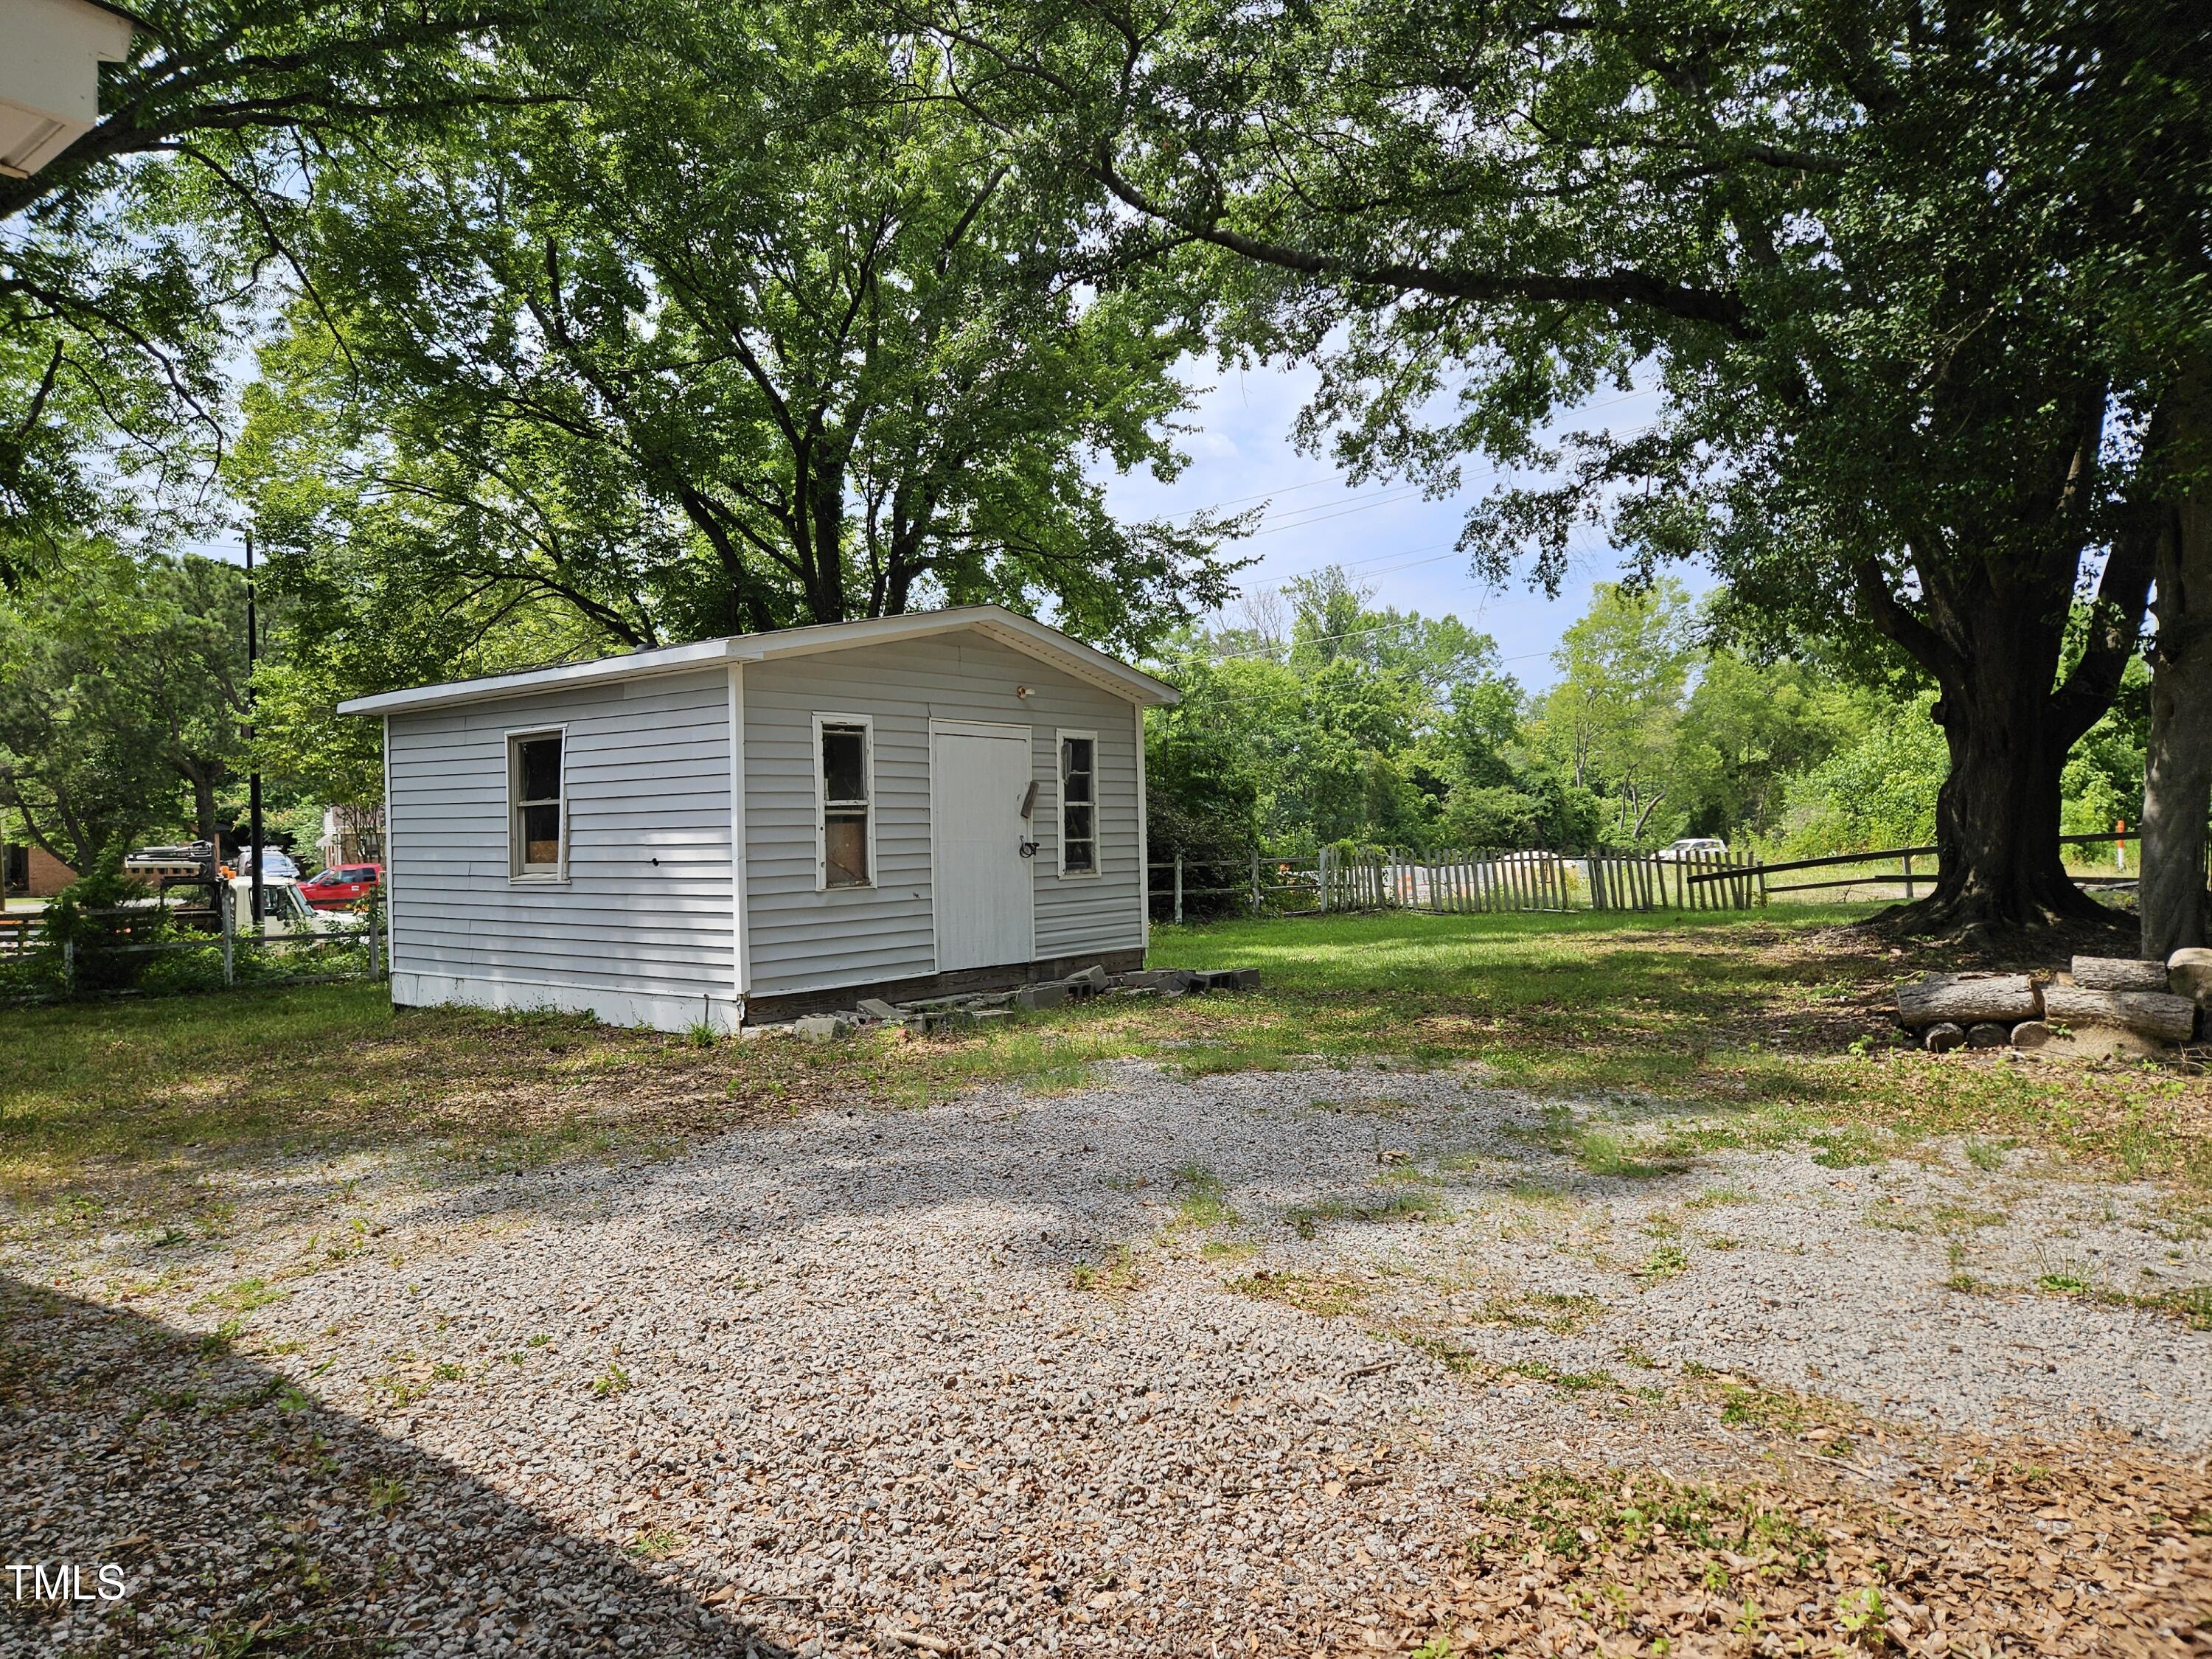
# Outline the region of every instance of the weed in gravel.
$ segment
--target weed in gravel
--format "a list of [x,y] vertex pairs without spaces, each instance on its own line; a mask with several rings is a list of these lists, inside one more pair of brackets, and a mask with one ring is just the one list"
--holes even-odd
[[1674,1156],[1648,1157],[1641,1147],[1612,1131],[1587,1127],[1578,1123],[1571,1109],[1562,1104],[1545,1108],[1542,1118],[1534,1125],[1510,1122],[1502,1126],[1503,1133],[1511,1138],[1575,1161],[1590,1174],[1602,1177],[1644,1180],[1682,1173],[1688,1167],[1686,1160]]
[[1490,1297],[1471,1316],[1471,1322],[1478,1325],[1520,1328],[1540,1327],[1562,1335],[1575,1334],[1605,1317],[1605,1305],[1596,1298],[1587,1295],[1554,1293],[1501,1294]]
[[1225,1185],[1219,1176],[1203,1165],[1193,1162],[1178,1167],[1173,1179],[1181,1196],[1171,1227],[1194,1230],[1237,1224],[1241,1218],[1227,1202]]
[[1142,1271],[1131,1249],[1126,1244],[1117,1244],[1109,1249],[1102,1261],[1096,1263],[1083,1260],[1073,1264],[1069,1270],[1069,1286],[1075,1291],[1115,1297],[1127,1295],[1142,1282]]
[[1360,1307],[1372,1293],[1372,1287],[1359,1277],[1346,1273],[1316,1274],[1278,1273],[1262,1269],[1249,1275],[1225,1281],[1224,1288],[1240,1295],[1280,1303],[1321,1316],[1337,1316]]
[[676,1532],[664,1525],[641,1530],[626,1548],[627,1554],[652,1562],[668,1560],[682,1550],[684,1541]]
[[380,1516],[404,1501],[410,1489],[404,1480],[393,1477],[371,1476],[367,1484],[367,1500],[372,1510]]
[[1703,1190],[1684,1202],[1684,1208],[1694,1211],[1731,1206],[1747,1204],[1754,1201],[1754,1194],[1745,1188],[1731,1183],[1723,1183]]
[[2112,1307],[2123,1307],[2175,1319],[2194,1330],[2212,1330],[2212,1286],[2198,1286],[2158,1292],[2136,1293],[2100,1286],[2083,1275],[2061,1272],[2043,1274],[2036,1282],[2036,1288],[2047,1294],[2075,1297]]
[[262,1278],[250,1278],[204,1297],[196,1305],[223,1309],[242,1315],[286,1298],[291,1292],[268,1285]]
[[1200,1259],[1218,1261],[1232,1261],[1248,1259],[1258,1252],[1258,1246],[1249,1242],[1237,1240],[1211,1239],[1202,1244],[1200,1250]]
[[1686,1271],[1691,1264],[1687,1252],[1679,1243],[1662,1243],[1650,1251],[1643,1262],[1632,1270],[1634,1276],[1648,1282],[1656,1282],[1674,1278]]
[[1993,1173],[2002,1170],[2014,1144],[2008,1140],[1992,1139],[1979,1136],[1969,1136],[1964,1143],[1964,1155],[1972,1167],[1986,1173]]
[[1443,1200],[1432,1191],[1419,1188],[1398,1193],[1379,1201],[1333,1198],[1311,1205],[1294,1206],[1285,1212],[1285,1218],[1298,1237],[1310,1240],[1316,1237],[1322,1221],[1382,1222],[1429,1219],[1444,1212]]
[[590,1385],[591,1390],[595,1396],[604,1399],[617,1395],[629,1390],[633,1385],[629,1373],[618,1364],[611,1361],[605,1370],[595,1378]]

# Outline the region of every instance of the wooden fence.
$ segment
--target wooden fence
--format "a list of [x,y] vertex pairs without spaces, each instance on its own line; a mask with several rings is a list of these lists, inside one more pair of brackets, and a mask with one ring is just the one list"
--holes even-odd
[[[1600,849],[1581,854],[1496,849],[1416,857],[1387,851],[1324,848],[1313,858],[1251,858],[1247,870],[1218,860],[1187,860],[1181,853],[1149,865],[1149,893],[1153,915],[1181,922],[1188,907],[1209,914],[1291,915],[1400,908],[1445,913],[1705,910],[1742,910],[1767,904],[1774,896],[1858,888],[1896,889],[1910,902],[1939,876],[1936,847],[1918,845],[1769,863],[1735,851],[1665,850],[1644,853]],[[2061,836],[2061,846],[2111,848],[2137,839],[2132,831]],[[2134,886],[2135,876],[2076,875],[2084,888]],[[1778,883],[1776,876],[1847,870],[1854,873]],[[1227,902],[1191,906],[1195,899]]]
[[1188,912],[1293,915],[1393,908],[1449,913],[1616,911],[1744,908],[1758,901],[1757,866],[1729,854],[1597,852],[1577,854],[1526,849],[1468,851],[1419,857],[1380,850],[1352,851],[1328,848],[1306,859],[1251,856],[1247,869],[1177,854],[1149,865],[1149,896],[1154,915],[1180,922]]

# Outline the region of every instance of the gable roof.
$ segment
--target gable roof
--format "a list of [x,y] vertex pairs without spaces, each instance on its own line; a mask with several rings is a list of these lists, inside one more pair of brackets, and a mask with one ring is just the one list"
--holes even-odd
[[399,690],[347,700],[337,706],[339,714],[370,715],[428,710],[540,691],[601,684],[728,663],[762,661],[918,640],[969,630],[1142,706],[1172,706],[1181,696],[1173,687],[1065,634],[994,604],[726,637],[532,670]]

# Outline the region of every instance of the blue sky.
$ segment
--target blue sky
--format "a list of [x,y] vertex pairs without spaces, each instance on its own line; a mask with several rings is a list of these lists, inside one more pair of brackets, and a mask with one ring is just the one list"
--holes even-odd
[[[1492,483],[1480,461],[1467,467],[1468,483],[1457,497],[1431,501],[1407,484],[1379,482],[1351,489],[1328,457],[1299,453],[1290,438],[1293,422],[1315,380],[1311,370],[1272,367],[1239,370],[1191,363],[1187,372],[1202,392],[1182,446],[1192,459],[1180,477],[1164,485],[1145,474],[1109,480],[1109,500],[1124,518],[1183,517],[1205,507],[1239,511],[1267,501],[1269,510],[1258,532],[1237,550],[1259,562],[1237,578],[1249,592],[1337,562],[1386,605],[1431,616],[1450,613],[1495,636],[1507,670],[1533,690],[1556,678],[1550,657],[1563,632],[1587,607],[1592,584],[1614,575],[1618,559],[1591,532],[1556,602],[1518,579],[1501,591],[1477,580],[1454,547],[1466,507]],[[1653,396],[1607,392],[1583,416],[1564,415],[1560,429],[1627,428],[1648,422],[1656,404]],[[1702,572],[1678,572],[1694,592],[1711,585]]]

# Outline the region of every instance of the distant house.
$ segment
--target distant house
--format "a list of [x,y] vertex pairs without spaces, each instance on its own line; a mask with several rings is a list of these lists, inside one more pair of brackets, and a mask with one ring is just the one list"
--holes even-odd
[[522,673],[362,697],[340,708],[385,721],[386,851],[393,1001],[586,1011],[613,1023],[678,1030],[848,1005],[858,996],[1008,986],[1098,963],[1114,971],[1140,964],[1146,940],[1142,708],[1176,701],[1172,687],[1054,630],[997,606],[979,606],[703,641]]
[[8,844],[0,848],[0,875],[4,875],[4,890],[7,896],[50,897],[58,894],[77,879],[76,871],[41,847],[21,844]]

